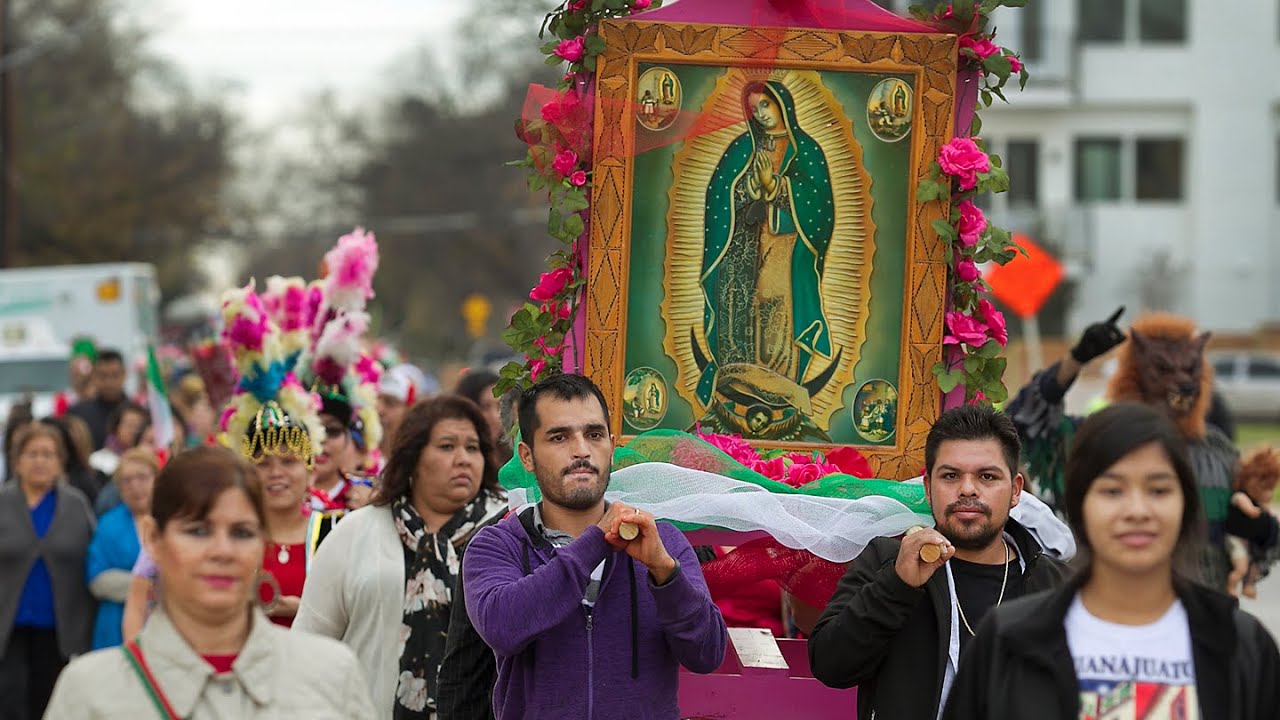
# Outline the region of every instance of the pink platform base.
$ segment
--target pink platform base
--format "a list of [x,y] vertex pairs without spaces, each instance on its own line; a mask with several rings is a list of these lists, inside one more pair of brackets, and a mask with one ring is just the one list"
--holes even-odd
[[[806,641],[799,639],[774,639],[788,668],[767,668],[743,667],[733,642],[729,643],[724,662],[712,674],[700,675],[680,669],[679,706],[684,720],[777,720],[781,718],[811,720],[847,720],[856,716],[856,689],[838,690],[827,687],[813,677],[809,664]],[[720,530],[699,530],[685,533],[693,545],[736,546],[766,535],[760,532],[745,533]]]
[[827,687],[812,677],[809,667],[806,640],[778,639],[777,643],[790,669],[764,669],[742,668],[731,643],[723,665],[710,675],[699,675],[680,670],[679,703],[682,718],[689,720],[777,720],[781,718],[812,720],[846,720],[857,716],[856,689],[838,690]]

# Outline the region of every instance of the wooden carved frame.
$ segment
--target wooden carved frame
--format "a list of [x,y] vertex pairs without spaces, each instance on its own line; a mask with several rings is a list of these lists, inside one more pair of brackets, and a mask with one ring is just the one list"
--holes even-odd
[[601,23],[600,33],[608,46],[597,67],[594,142],[594,172],[587,275],[585,372],[599,384],[608,399],[613,433],[621,435],[626,333],[625,300],[628,296],[630,225],[635,142],[634,102],[638,63],[758,66],[915,74],[918,91],[914,123],[923,131],[913,133],[908,204],[907,271],[902,302],[902,339],[900,348],[899,405],[894,445],[860,447],[878,477],[902,479],[918,475],[923,467],[925,438],[940,409],[941,397],[931,369],[941,359],[948,270],[946,244],[931,227],[933,221],[950,217],[947,202],[916,203],[914,187],[928,176],[942,146],[951,139],[956,81],[957,39],[951,34],[896,34],[808,29],[781,29],[618,20]]

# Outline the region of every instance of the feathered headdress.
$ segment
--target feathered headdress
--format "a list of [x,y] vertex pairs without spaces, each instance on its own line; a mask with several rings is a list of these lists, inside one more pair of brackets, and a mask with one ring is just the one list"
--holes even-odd
[[321,338],[325,326],[343,312],[359,312],[364,310],[368,300],[374,297],[373,278],[379,264],[379,251],[374,235],[358,227],[350,234],[340,237],[336,246],[324,255],[324,277],[319,282],[318,306],[314,316],[312,330],[313,346]]
[[378,474],[382,467],[380,448],[383,436],[383,430],[376,408],[378,389],[383,370],[381,365],[370,354],[361,354],[348,377],[348,394],[353,410],[352,431],[358,444],[367,455],[368,460],[366,470],[371,474]]
[[301,384],[294,373],[300,354],[296,336],[284,332],[267,308],[270,302],[278,312],[288,281],[274,283],[276,290],[268,304],[255,290],[255,284],[252,280],[247,286],[227,292],[222,303],[223,338],[232,353],[240,377],[236,389],[221,418],[220,427],[224,444],[251,458],[266,454],[299,456],[310,467],[325,434],[317,414],[319,400]]
[[[379,263],[378,247],[373,234],[358,228],[352,233],[341,237],[336,246],[325,255],[324,267],[325,277],[309,285],[306,305],[311,313],[311,343],[306,365],[308,385],[320,395],[324,412],[337,418],[356,434],[366,449],[375,447],[381,436],[374,409],[376,390],[372,394],[360,388],[371,369],[367,362],[360,371],[364,336],[369,329],[370,318],[365,309],[368,300],[374,296],[373,277]],[[370,442],[371,430],[378,440]]]

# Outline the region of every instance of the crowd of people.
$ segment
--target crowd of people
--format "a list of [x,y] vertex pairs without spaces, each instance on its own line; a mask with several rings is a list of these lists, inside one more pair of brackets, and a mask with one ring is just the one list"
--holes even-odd
[[[197,374],[172,378],[173,443],[157,448],[150,405],[126,396],[124,359],[111,349],[90,350],[53,418],[34,418],[19,405],[4,427],[5,478],[0,498],[0,718],[216,717],[307,717],[465,720],[599,717],[678,718],[679,672],[713,673],[725,662],[731,623],[806,638],[812,675],[831,688],[857,688],[858,718],[1098,718],[1129,701],[1165,713],[1132,717],[1274,718],[1280,716],[1280,658],[1273,638],[1225,592],[1242,583],[1247,593],[1272,560],[1280,531],[1265,502],[1280,476],[1280,454],[1268,448],[1230,461],[1214,427],[1184,417],[1205,411],[1195,382],[1181,381],[1182,400],[1142,369],[1158,331],[1148,322],[1123,333],[1114,317],[1089,329],[1067,359],[1037,376],[1004,411],[970,404],[942,412],[925,438],[923,488],[935,525],[902,536],[873,539],[847,567],[826,607],[805,619],[775,581],[751,584],[763,603],[712,595],[701,565],[725,549],[695,548],[676,527],[626,503],[605,500],[616,449],[606,399],[590,378],[555,374],[523,391],[494,396],[498,377],[482,367],[464,374],[449,394],[435,394],[417,367],[372,361],[355,309],[322,292],[315,318],[291,324],[283,303],[250,287],[232,292],[224,309],[225,339],[240,380],[217,409]],[[1127,339],[1136,390],[1084,419],[1061,413],[1062,396],[1081,367]],[[1014,515],[1031,491],[1052,499],[1078,549],[1074,559]],[[513,508],[498,473],[507,462],[534,475],[540,500]],[[1197,343],[1178,325],[1175,340]]]

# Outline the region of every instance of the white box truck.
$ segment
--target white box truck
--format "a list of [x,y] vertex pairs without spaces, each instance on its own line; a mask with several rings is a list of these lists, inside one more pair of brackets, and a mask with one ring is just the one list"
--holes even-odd
[[[54,395],[69,386],[68,366],[71,342],[77,337],[89,337],[98,348],[115,348],[124,355],[127,369],[145,355],[148,344],[157,341],[160,296],[153,266],[145,263],[112,263],[12,269],[0,270],[0,424],[4,421],[12,404],[30,396],[37,418],[51,413]],[[136,373],[128,372],[127,388],[131,393],[137,390]]]

